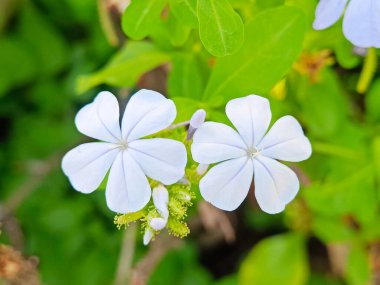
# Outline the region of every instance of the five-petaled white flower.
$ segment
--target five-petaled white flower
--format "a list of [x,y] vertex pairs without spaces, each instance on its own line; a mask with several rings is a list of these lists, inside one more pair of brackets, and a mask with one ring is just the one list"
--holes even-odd
[[320,0],[316,10],[316,17],[313,26],[315,29],[320,30],[329,27],[338,21],[347,6],[343,22],[343,30],[345,37],[355,45],[359,47],[367,48],[368,47],[380,47],[380,0],[350,0],[349,4],[347,5],[348,0]]
[[187,160],[185,145],[175,140],[159,138],[141,139],[146,136],[153,134],[168,127],[176,117],[176,109],[173,101],[156,92],[148,90],[141,90],[132,96],[125,110],[120,129],[119,114],[119,106],[116,97],[109,92],[101,92],[93,102],[83,107],[78,113],[75,120],[76,125],[79,131],[88,136],[106,142],[95,142],[82,144],[68,152],[64,157],[62,163],[62,168],[75,189],[84,193],[90,193],[97,189],[110,168],[106,191],[106,199],[108,207],[115,212],[121,213],[134,212],[140,210],[149,202],[151,195],[151,188],[146,176],[161,182],[166,185],[175,183],[184,176],[184,171]]
[[215,122],[206,122],[195,132],[191,149],[194,160],[199,163],[208,164],[219,163],[208,171],[206,175],[202,178],[199,185],[201,193],[204,199],[220,209],[231,211],[237,208],[247,196],[254,175],[255,194],[259,205],[263,211],[274,214],[283,211],[285,207],[296,195],[299,189],[299,182],[297,176],[290,168],[274,159],[296,162],[307,159],[311,154],[311,144],[305,136],[301,127],[295,118],[289,116],[285,116],[276,121],[266,135],[271,119],[271,112],[268,100],[259,96],[251,95],[246,97],[230,100],[226,107],[226,113],[229,119],[235,127],[237,131],[227,125]]

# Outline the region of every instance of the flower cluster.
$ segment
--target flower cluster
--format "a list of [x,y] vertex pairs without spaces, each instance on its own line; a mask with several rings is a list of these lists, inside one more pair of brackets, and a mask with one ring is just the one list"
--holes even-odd
[[[195,196],[191,189],[191,183],[198,183],[200,176],[204,175],[199,183],[200,193],[204,199],[220,209],[231,211],[237,208],[247,196],[254,176],[255,194],[261,209],[268,213],[277,213],[283,211],[285,207],[296,195],[299,189],[299,182],[295,172],[275,159],[295,162],[307,159],[311,154],[311,146],[298,122],[291,116],[281,117],[267,133],[271,118],[269,101],[262,97],[254,95],[232,100],[226,105],[226,114],[235,128],[216,122],[205,122],[206,112],[199,109],[190,120],[187,135],[183,135],[186,129],[175,139],[152,137],[155,133],[166,136],[174,135],[168,128],[176,118],[176,109],[173,101],[156,92],[148,90],[141,90],[132,96],[119,123],[119,107],[116,97],[108,92],[101,92],[94,101],[81,109],[76,116],[75,122],[79,131],[88,136],[103,141],[82,144],[67,153],[62,160],[62,168],[75,189],[84,193],[90,193],[96,190],[109,172],[106,190],[106,199],[108,207],[118,214],[115,218],[115,224],[119,227],[138,220],[143,221],[144,235],[144,244],[148,244],[162,229],[167,228],[173,235],[184,237],[190,232],[184,220]],[[187,153],[192,139],[191,154],[198,166],[193,162],[187,163]],[[218,163],[210,169],[207,173],[209,165]]]
[[153,185],[158,183],[152,181],[153,186],[152,197],[153,203],[151,204],[143,210],[136,212],[117,215],[114,222],[119,229],[127,226],[132,222],[139,220],[142,222],[144,244],[146,245],[162,230],[163,230],[166,226],[170,234],[179,237],[185,237],[190,231],[184,220],[186,218],[188,209],[192,204],[192,200],[194,197],[194,193],[189,189],[191,188],[189,183],[184,184],[180,182],[174,185],[168,186],[164,186],[161,184],[154,186]]
[[380,1],[376,0],[320,0],[316,10],[316,16],[313,25],[314,29],[321,30],[329,27],[338,21],[346,8],[343,24],[343,30],[345,37],[355,45],[362,48],[375,47],[380,48]]

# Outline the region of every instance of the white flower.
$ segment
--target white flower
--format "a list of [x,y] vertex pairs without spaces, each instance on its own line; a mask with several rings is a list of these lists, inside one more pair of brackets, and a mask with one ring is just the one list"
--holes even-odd
[[75,189],[84,193],[90,193],[96,190],[110,169],[106,190],[106,198],[108,207],[113,211],[120,213],[134,212],[143,208],[150,201],[151,189],[146,176],[166,184],[173,184],[183,177],[187,158],[185,146],[180,142],[168,139],[157,138],[145,139],[140,138],[150,135],[166,128],[172,123],[176,116],[176,109],[172,100],[167,99],[159,93],[148,90],[141,90],[132,96],[125,110],[120,127],[118,102],[115,96],[108,92],[101,92],[93,102],[83,107],[78,113],[75,120],[76,125],[79,131],[88,136],[106,142],[95,142],[82,144],[67,153],[64,157],[62,163],[62,168]]
[[226,107],[226,113],[232,124],[236,127],[237,131],[227,125],[215,122],[206,122],[195,133],[191,149],[194,160],[200,163],[209,164],[222,162],[211,168],[201,180],[199,185],[201,193],[204,199],[220,209],[231,211],[237,208],[247,196],[254,174],[255,193],[258,203],[263,211],[270,213],[277,213],[283,211],[285,207],[296,195],[299,189],[299,182],[297,177],[291,169],[275,160],[276,159],[296,162],[307,159],[311,154],[311,146],[309,141],[304,135],[302,129],[297,120],[290,116],[285,116],[279,119],[265,135],[271,120],[271,113],[268,99],[259,96],[252,95],[245,97],[229,101]]
[[316,10],[316,17],[313,25],[314,29],[320,30],[329,27],[338,21],[347,6],[343,22],[343,32],[346,38],[356,46],[365,48],[370,47],[380,47],[380,0],[321,0],[320,1]]

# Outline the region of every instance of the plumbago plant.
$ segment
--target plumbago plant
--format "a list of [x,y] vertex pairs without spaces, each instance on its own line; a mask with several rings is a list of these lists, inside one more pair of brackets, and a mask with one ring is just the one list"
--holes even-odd
[[[157,136],[172,137],[184,141],[185,136],[188,142],[194,136],[191,152],[194,160],[203,164],[210,164],[223,161],[208,172],[199,182],[199,188],[202,196],[212,204],[221,209],[230,211],[236,209],[246,197],[255,172],[255,194],[260,207],[265,211],[273,214],[283,211],[286,204],[293,200],[299,189],[299,183],[296,175],[291,169],[275,160],[301,161],[307,159],[311,154],[310,142],[304,135],[300,124],[291,116],[282,117],[275,123],[270,131],[265,135],[271,119],[271,113],[268,100],[259,96],[251,95],[244,98],[231,100],[226,107],[227,115],[239,133],[226,125],[214,122],[203,122],[205,115],[204,110],[198,110],[189,121],[189,130],[186,136],[184,130],[175,132],[171,130],[183,127],[184,124],[169,127],[176,115],[175,103],[155,91],[141,90],[131,97],[121,121],[121,129],[119,122],[119,106],[116,98],[109,92],[101,92],[94,101],[81,109],[75,119],[78,130],[91,137],[105,141],[82,144],[66,154],[62,161],[62,167],[74,188],[83,193],[90,193],[97,189],[110,168],[106,190],[106,199],[108,207],[119,215],[114,218],[118,228],[140,219],[143,221],[144,237],[144,244],[148,244],[155,234],[167,226],[170,233],[180,237],[187,236],[189,230],[184,220],[195,194],[191,189],[191,184],[197,184],[202,173],[191,162],[186,170],[187,152],[182,142]],[[162,133],[156,134],[154,138],[142,138],[164,129]],[[152,204],[148,205],[152,195]],[[173,185],[167,188],[163,185]]]
[[[380,118],[379,80],[375,80],[380,33],[378,26],[379,1],[233,0],[134,0],[123,3],[118,24],[113,26],[115,19],[103,15],[101,19],[108,39],[119,35],[119,49],[101,69],[78,77],[77,93],[95,94],[102,90],[129,90],[128,103],[120,107],[117,98],[109,92],[101,92],[78,112],[75,121],[78,131],[100,141],[83,144],[69,151],[63,158],[62,169],[75,189],[88,194],[99,188],[105,191],[107,207],[116,214],[114,222],[119,229],[128,228],[129,223],[140,222],[143,243],[147,246],[164,228],[176,237],[186,237],[190,232],[188,222],[198,204],[203,200],[222,210],[235,211],[252,191],[262,212],[273,214],[284,212],[284,226],[291,231],[261,241],[244,260],[238,272],[240,284],[307,284],[308,280],[315,280],[308,263],[306,246],[309,237],[316,237],[326,245],[329,256],[334,254],[337,244],[345,250],[344,260],[337,265],[346,268],[338,276],[350,284],[364,284],[371,279],[370,250],[380,238],[378,224],[379,138],[376,132]],[[162,75],[155,84],[147,85],[148,77],[158,73]],[[342,29],[339,24],[327,29],[339,20],[346,8]],[[308,160],[313,150],[313,158],[299,165],[292,163]],[[330,284],[324,276],[320,284]],[[280,266],[282,274],[273,274]],[[260,222],[253,220],[254,226],[260,226]],[[276,262],[269,262],[274,254]],[[150,89],[161,90],[161,94]]]
[[[256,196],[261,208],[268,213],[278,213],[294,198],[299,189],[299,182],[294,172],[273,159],[299,161],[308,158],[311,153],[311,147],[298,122],[293,117],[285,117],[279,120],[265,138],[271,118],[271,112],[268,99],[257,96],[246,97],[240,101],[230,101],[226,109],[227,115],[240,134],[219,123],[202,123],[207,112],[209,120],[227,122],[222,108],[229,99],[255,94],[265,94],[284,76],[298,56],[301,49],[305,30],[305,19],[300,8],[288,6],[272,9],[257,16],[246,15],[245,24],[239,12],[247,11],[243,2],[235,7],[227,1],[131,1],[124,10],[122,17],[122,29],[129,39],[105,67],[96,73],[79,78],[77,90],[81,93],[102,83],[125,88],[132,88],[143,74],[156,67],[171,62],[167,85],[169,100],[152,91],[142,90],[131,97],[119,126],[119,110],[116,99],[110,93],[99,93],[94,102],[81,109],[76,118],[77,129],[84,134],[107,142],[81,145],[68,153],[63,159],[62,168],[76,190],[87,194],[97,189],[110,168],[106,190],[107,206],[116,213],[115,222],[119,228],[141,219],[145,245],[161,230],[166,226],[173,235],[184,237],[190,232],[185,222],[188,208],[199,195],[219,208],[232,211],[241,204],[248,192],[255,171]],[[228,161],[214,167],[202,178],[207,166],[224,160]],[[179,110],[177,120],[174,102]],[[188,119],[190,123],[189,129],[184,128]],[[275,41],[268,35],[277,35]],[[148,139],[136,140],[147,136],[153,137]],[[214,68],[215,56],[219,58]],[[175,120],[178,125],[170,125]],[[164,108],[165,103],[172,107]]]
[[[61,0],[2,0],[0,6],[0,120],[3,131],[0,136],[0,284],[33,284],[39,272],[44,284],[64,284],[77,285],[110,284],[112,280],[136,275],[151,284],[249,285],[253,284],[330,285],[377,285],[380,274],[380,143],[379,0]],[[63,271],[74,259],[78,265]],[[23,258],[32,255],[40,260],[38,267],[35,259]]]

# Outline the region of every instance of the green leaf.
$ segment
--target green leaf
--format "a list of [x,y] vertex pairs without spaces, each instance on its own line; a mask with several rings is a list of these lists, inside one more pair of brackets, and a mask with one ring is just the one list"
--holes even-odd
[[347,263],[346,274],[346,278],[349,285],[355,285],[368,284],[370,283],[371,273],[369,265],[369,259],[365,251],[362,247],[358,245],[354,245],[348,257]]
[[353,51],[353,47],[351,43],[344,38],[340,41],[340,42],[336,44],[335,49],[336,59],[340,65],[346,69],[350,69],[355,67],[358,66],[361,60],[360,60],[359,56],[355,55]]
[[240,268],[239,275],[239,285],[250,285],[255,284],[266,285],[281,284],[304,285],[308,277],[308,263],[305,249],[304,238],[295,234],[284,234],[265,239],[255,246],[248,256],[243,262]]
[[182,97],[173,97],[175,98],[171,98],[174,102],[177,108],[177,116],[175,120],[175,122],[182,122],[187,121],[191,119],[191,117],[195,111],[202,108],[206,110],[207,113],[207,107],[202,105],[197,101],[194,100],[190,98]]
[[169,75],[168,84],[168,89],[169,97],[186,97],[190,98],[199,99],[203,92],[204,84],[199,64],[196,57],[191,54],[184,54],[179,54],[174,57],[172,69]]
[[241,18],[237,12],[236,13],[227,0],[198,0],[197,12],[199,23],[199,31],[201,40],[205,47],[212,55],[220,57],[235,53],[242,45],[244,41],[244,25]]
[[[308,24],[308,28],[309,26],[312,31],[311,27],[313,22],[315,18],[315,12],[318,1],[316,0],[309,1],[301,0],[285,0],[285,5],[287,5],[297,7],[301,9],[304,13],[306,17],[306,20]],[[342,30],[341,27],[337,27],[341,30]],[[316,31],[317,33],[321,31]],[[336,25],[334,26],[338,26],[340,25]]]
[[184,24],[194,28],[198,28],[197,9],[197,0],[170,0],[170,6],[171,10],[176,17],[180,21]]
[[379,113],[380,107],[380,81],[378,78],[373,84],[367,95],[366,97],[365,95],[366,115],[367,119],[372,122],[379,122],[380,120],[380,111]]
[[125,34],[135,40],[140,40],[149,35],[151,31],[160,20],[161,13],[166,3],[166,0],[133,0],[130,4],[126,9],[122,17],[122,28]]
[[[318,213],[327,216],[339,216],[347,214],[352,214],[360,221],[369,221],[376,215],[377,209],[376,195],[374,187],[374,180],[373,167],[371,164],[367,165],[363,165],[362,163],[355,162],[355,170],[352,172],[346,171],[335,173],[337,170],[332,168],[327,178],[332,179],[332,174],[337,176],[337,181],[331,182],[326,182],[322,184],[315,183],[304,192],[304,196],[308,206],[314,213]],[[341,166],[342,164],[342,160],[337,160]],[[358,189],[362,189],[364,191],[358,191]],[[328,203],[329,207],[325,207]]]
[[137,80],[146,72],[166,62],[170,59],[169,55],[159,50],[149,42],[130,42],[122,48],[110,61],[104,68],[99,71],[89,75],[84,75],[79,78],[77,86],[78,93],[82,93],[100,84],[105,83],[115,86],[122,87],[131,87],[136,84]]
[[232,98],[244,96],[254,93],[257,94],[265,94],[285,75],[297,58],[301,50],[305,31],[305,21],[303,13],[297,8],[293,7],[281,7],[264,11],[246,25],[246,40],[242,48],[234,55],[219,59],[209,81],[204,95],[204,99],[212,102],[214,106],[219,106]]
[[372,154],[375,167],[375,172],[378,180],[380,180],[380,136],[377,136],[373,139],[372,144]]
[[255,3],[255,4],[259,9],[263,9],[274,8],[272,7],[283,5],[283,4],[285,0],[256,0]]
[[166,285],[170,284],[187,285],[193,284],[200,285],[208,285],[212,284],[212,279],[209,272],[205,270],[205,268],[199,265],[197,254],[198,251],[194,244],[190,243],[185,243],[180,247],[175,249],[167,253],[160,262],[154,269],[147,285]]
[[35,77],[38,72],[38,66],[33,56],[28,49],[24,46],[22,42],[17,40],[10,37],[5,38],[0,38],[1,53],[0,54],[0,96],[4,94],[8,89],[15,85],[20,85],[25,83],[31,80]]
[[349,241],[354,235],[354,233],[352,229],[342,221],[341,217],[335,218],[330,217],[332,216],[314,215],[312,223],[312,228],[315,235],[321,240],[325,243],[333,243],[345,241]]
[[69,62],[68,47],[64,39],[56,28],[48,22],[44,15],[33,6],[30,1],[26,1],[20,16],[20,23],[18,28],[19,35],[29,53],[32,54],[38,66],[39,75],[46,76],[60,72]]
[[170,11],[168,16],[164,19],[155,25],[154,30],[153,28],[150,35],[154,40],[154,42],[164,49],[172,49],[172,46],[177,47],[184,45],[189,36],[191,29],[187,26],[183,25]]
[[316,83],[311,83],[309,79],[305,77],[303,78],[303,82],[299,81],[297,87],[297,95],[301,104],[304,118],[312,135],[321,137],[332,136],[343,126],[347,119],[348,115],[348,103],[346,99],[342,94],[342,89],[335,73],[333,73],[331,69],[325,69],[321,76],[321,80]]
[[307,284],[308,285],[343,285],[343,284],[338,278],[338,277],[327,276],[322,273],[318,273],[312,272]]

